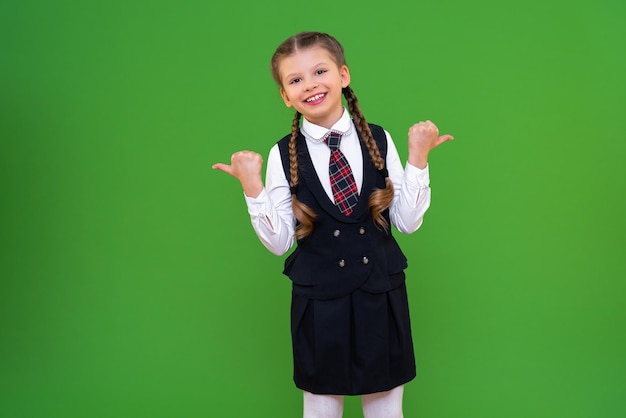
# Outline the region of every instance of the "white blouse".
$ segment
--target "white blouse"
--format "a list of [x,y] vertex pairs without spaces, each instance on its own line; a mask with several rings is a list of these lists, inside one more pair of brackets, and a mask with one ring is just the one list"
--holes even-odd
[[[295,230],[296,220],[292,210],[290,186],[284,172],[278,146],[276,143],[269,152],[264,189],[255,199],[244,195],[253,227],[257,235],[266,248],[276,255],[283,255],[290,249],[295,240]],[[402,233],[412,233],[421,226],[424,214],[430,205],[430,194],[428,166],[422,170],[407,162],[404,170],[398,153],[390,134],[385,130],[388,146],[386,160],[389,176],[393,183],[395,194],[389,210],[391,223]],[[320,181],[331,201],[333,200],[328,169],[330,149],[323,141],[328,129],[311,123],[303,118],[301,129],[306,141],[313,164]],[[363,161],[361,149],[356,129],[346,108],[343,115],[331,129],[344,133],[339,147],[349,162],[360,194],[363,178]]]

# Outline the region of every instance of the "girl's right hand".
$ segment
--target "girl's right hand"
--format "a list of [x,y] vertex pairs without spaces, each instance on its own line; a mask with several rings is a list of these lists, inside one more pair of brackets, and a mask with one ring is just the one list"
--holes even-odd
[[261,173],[263,160],[260,154],[250,151],[241,151],[234,153],[231,157],[231,165],[221,163],[217,163],[212,166],[213,169],[219,170],[231,175],[239,180],[246,196],[255,198],[260,194],[263,188]]

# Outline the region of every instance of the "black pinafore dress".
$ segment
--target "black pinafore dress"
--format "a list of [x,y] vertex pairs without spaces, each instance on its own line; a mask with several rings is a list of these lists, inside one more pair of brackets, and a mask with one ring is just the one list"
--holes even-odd
[[[367,199],[374,187],[384,187],[384,176],[370,164],[367,149],[362,144],[364,163],[363,183],[358,205],[349,218],[342,215],[325,193],[316,175],[306,147],[305,138],[301,135],[298,141],[298,150],[300,182],[296,191],[298,199],[314,210],[317,216],[313,233],[299,242],[294,252],[286,259],[284,273],[293,281],[291,312],[291,327],[295,383],[298,388],[315,394],[360,395],[386,391],[408,382],[416,376],[416,370],[404,270],[406,259],[389,231],[383,231],[374,224],[367,208]],[[382,129],[376,125],[370,125],[382,155],[386,156],[386,138]],[[278,142],[286,175],[289,179],[288,136]],[[389,222],[388,211],[385,215]]]

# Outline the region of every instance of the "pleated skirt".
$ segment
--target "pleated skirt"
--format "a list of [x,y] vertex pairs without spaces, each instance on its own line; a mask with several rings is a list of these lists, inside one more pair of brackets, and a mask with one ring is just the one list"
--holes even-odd
[[292,294],[291,323],[294,368],[294,381],[297,387],[315,394],[360,395],[385,391],[406,383],[415,377],[416,371],[406,286],[403,282],[399,287],[384,293],[371,293],[361,290],[340,298],[327,300],[309,299]]

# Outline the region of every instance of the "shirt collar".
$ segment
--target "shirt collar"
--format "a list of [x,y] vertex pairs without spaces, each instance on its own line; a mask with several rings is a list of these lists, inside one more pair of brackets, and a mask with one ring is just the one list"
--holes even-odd
[[[329,132],[329,129],[312,123],[305,118],[303,118],[301,129],[305,135],[315,142],[321,142],[326,134]],[[352,124],[348,111],[344,108],[342,115],[338,121],[332,126],[330,130],[339,132],[345,135],[347,133],[351,130]]]

